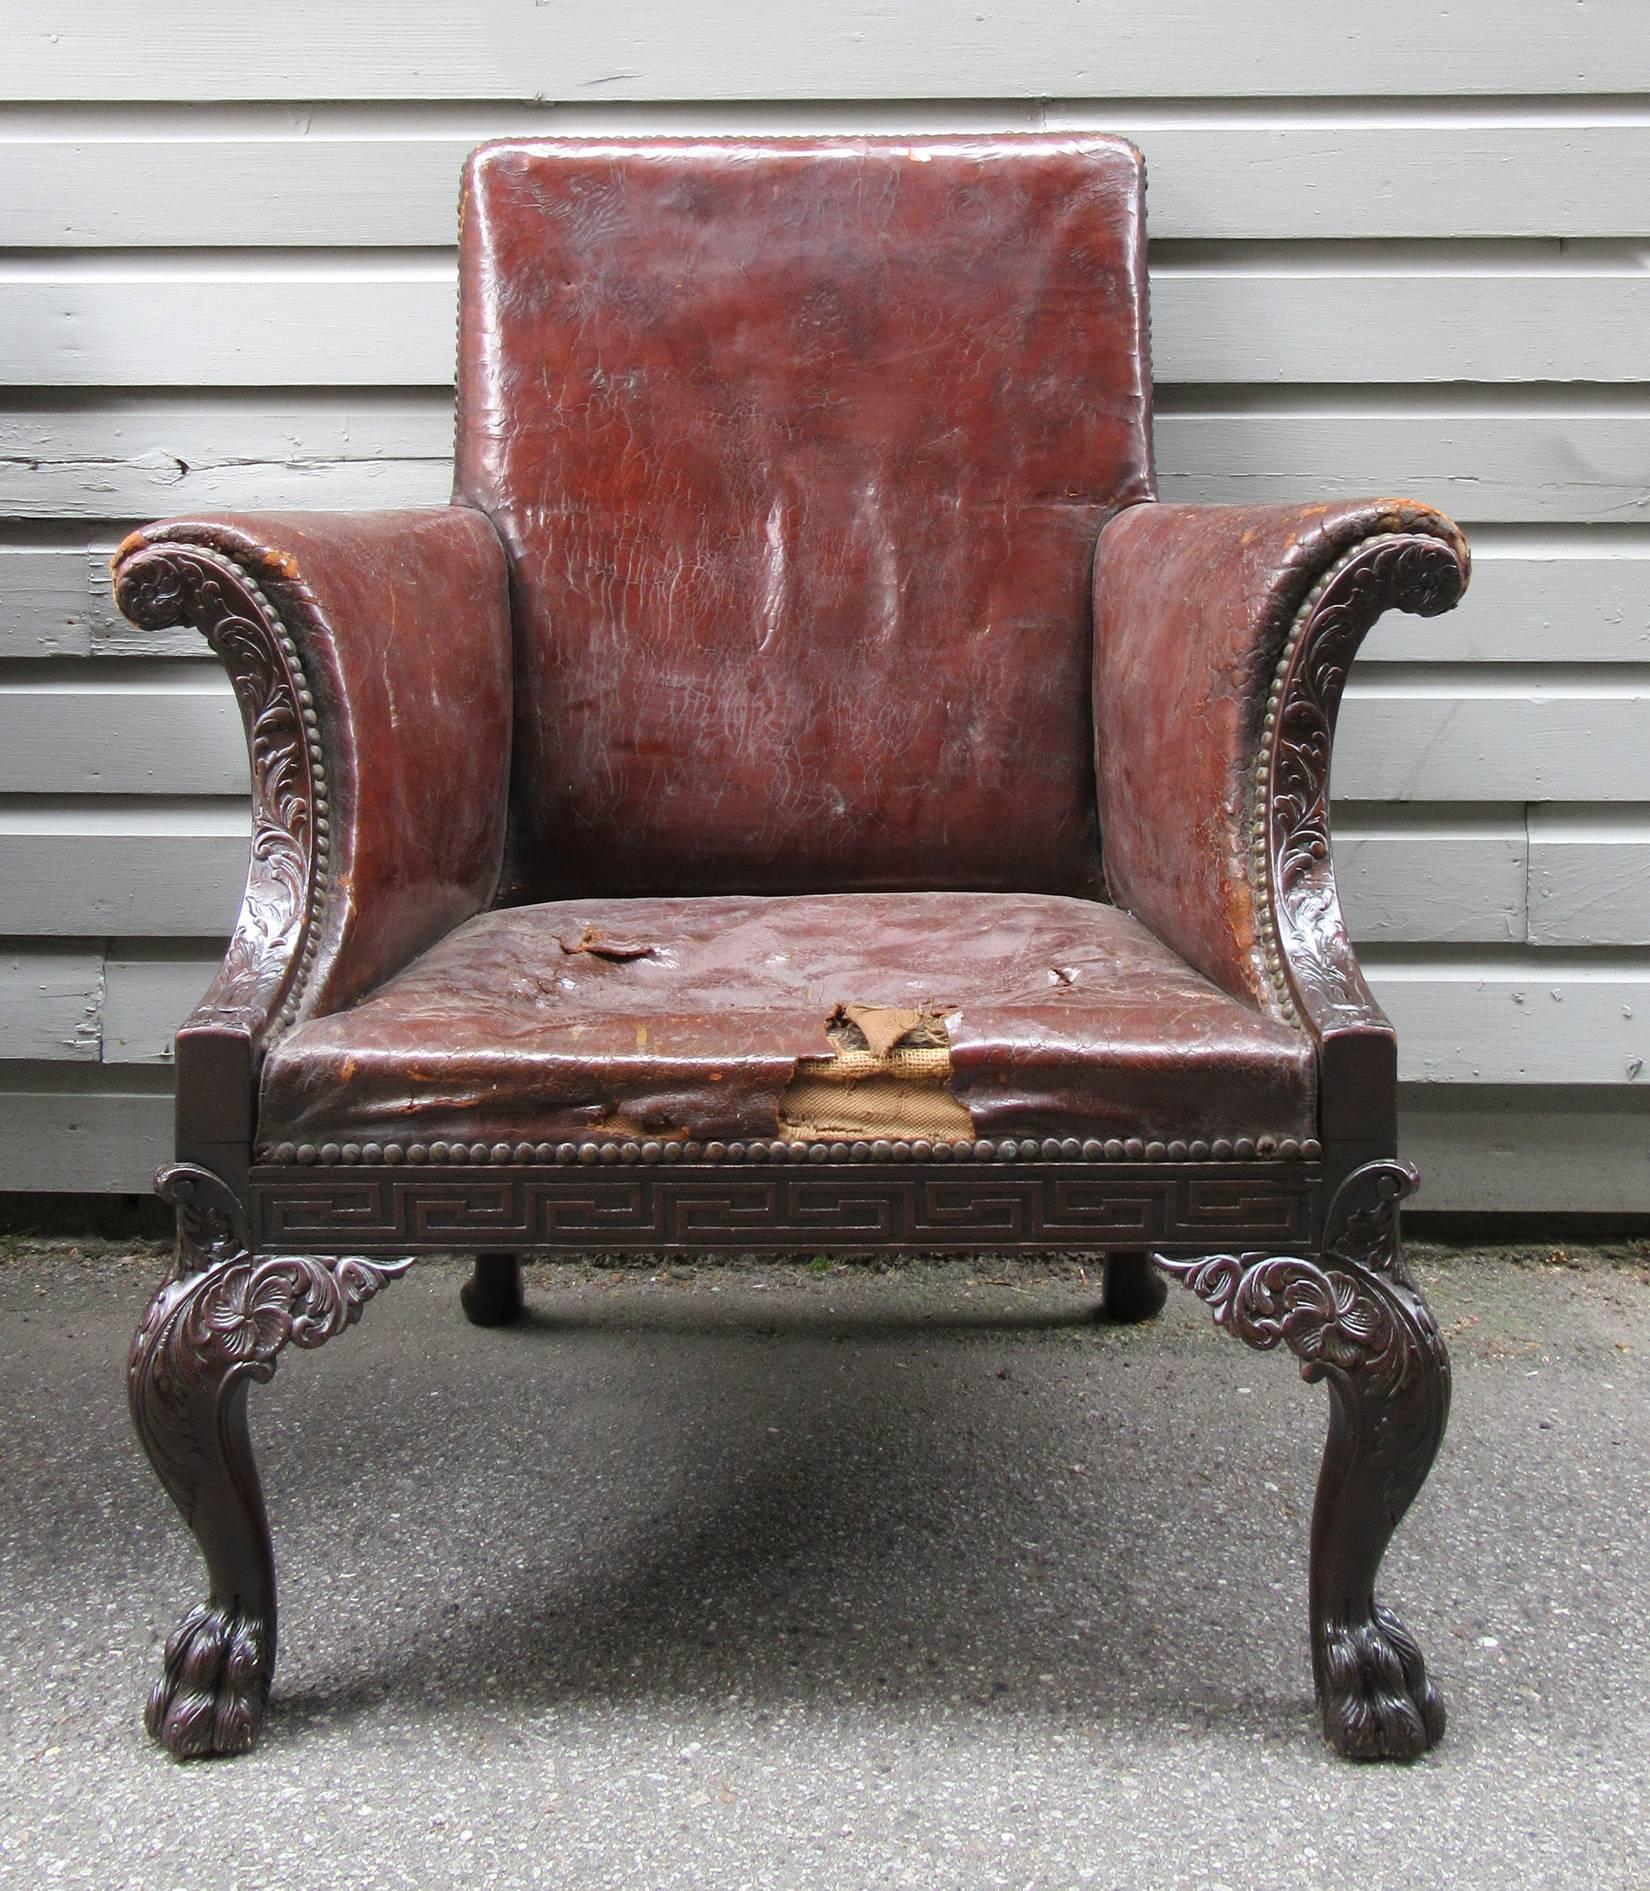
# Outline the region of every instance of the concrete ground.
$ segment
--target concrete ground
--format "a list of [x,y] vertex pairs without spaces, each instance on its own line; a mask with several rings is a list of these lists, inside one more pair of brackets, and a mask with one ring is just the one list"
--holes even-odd
[[1650,1249],[1416,1256],[1457,1362],[1455,1419],[1439,1466],[1388,1560],[1385,1590],[1422,1640],[1451,1712],[1445,1744],[1413,1768],[1355,1768],[1320,1745],[1311,1708],[1304,1607],[1306,1525],[1324,1402],[1291,1368],[1218,1335],[1201,1305],[1177,1289],[1154,1327],[1113,1332],[1086,1320],[1095,1294],[1075,1263],[726,1264],[534,1269],[531,1323],[488,1333],[461,1321],[455,1264],[424,1263],[369,1308],[362,1326],[311,1356],[292,1352],[252,1408],[284,1579],[280,1671],[263,1743],[251,1757],[180,1768],[146,1743],[138,1710],[174,1616],[201,1592],[194,1551],[131,1441],[120,1384],[124,1347],[162,1258],[87,1244],[11,1242],[0,1275],[1,1883],[197,1890],[307,1886],[1156,1887],[1631,1887],[1650,1881]]

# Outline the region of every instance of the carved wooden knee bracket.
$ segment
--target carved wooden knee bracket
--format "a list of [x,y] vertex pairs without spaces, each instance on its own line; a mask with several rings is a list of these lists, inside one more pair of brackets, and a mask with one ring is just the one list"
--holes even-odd
[[161,1171],[156,1188],[179,1212],[175,1271],[155,1295],[132,1342],[127,1389],[136,1430],[155,1471],[195,1536],[209,1570],[210,1598],[186,1614],[166,1646],[164,1670],[149,1699],[146,1721],[150,1733],[179,1758],[246,1750],[256,1738],[267,1700],[277,1644],[274,1569],[266,1516],[245,1417],[248,1386],[271,1379],[284,1346],[316,1347],[355,1321],[368,1300],[412,1262],[252,1255],[240,1202],[219,1177],[202,1168],[180,1164]]
[[1259,1351],[1284,1345],[1299,1358],[1303,1379],[1328,1382],[1332,1407],[1312,1526],[1310,1605],[1315,1683],[1326,1739],[1348,1757],[1410,1759],[1443,1735],[1445,1712],[1416,1645],[1397,1617],[1373,1601],[1374,1578],[1390,1537],[1424,1482],[1444,1434],[1450,1395],[1449,1361],[1438,1327],[1402,1262],[1398,1205],[1417,1185],[1414,1170],[1394,1160],[1369,1163],[1344,1180],[1329,1208],[1322,1252],[1316,1260],[1251,1253],[1179,1261],[1157,1256],[1157,1264],[1210,1305],[1219,1324]]

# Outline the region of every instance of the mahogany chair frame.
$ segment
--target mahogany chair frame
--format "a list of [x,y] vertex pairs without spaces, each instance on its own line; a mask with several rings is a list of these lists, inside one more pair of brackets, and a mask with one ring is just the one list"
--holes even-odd
[[[1430,509],[1392,500],[1341,508],[1172,508],[1150,501],[1118,513],[1100,532],[1099,564],[1129,560],[1136,513],[1203,565],[1261,526],[1277,541],[1261,593],[1231,583],[1210,608],[1237,617],[1252,658],[1246,797],[1231,814],[1232,845],[1254,895],[1256,965],[1318,1051],[1321,1134],[1299,1141],[1105,1138],[709,1143],[616,1138],[589,1141],[267,1144],[258,1135],[258,1075],[264,1051],[302,1012],[354,869],[356,765],[338,653],[354,633],[349,604],[287,535],[261,521],[187,521],[134,534],[113,561],[119,607],[138,626],[194,625],[227,668],[246,723],[255,822],[245,900],[221,973],[177,1038],[177,1149],[157,1188],[177,1210],[178,1257],[133,1340],[128,1385],[139,1437],[207,1563],[208,1593],[172,1634],[148,1710],[149,1730],[177,1757],[244,1750],[255,1740],[268,1699],[277,1643],[274,1556],[247,1427],[247,1395],[290,1345],[313,1348],[344,1330],[419,1254],[468,1250],[479,1256],[464,1301],[471,1320],[497,1324],[521,1311],[520,1256],[591,1250],[1088,1251],[1106,1255],[1106,1297],[1113,1317],[1149,1316],[1161,1302],[1163,1276],[1189,1287],[1233,1336],[1260,1350],[1284,1349],[1329,1390],[1329,1428],[1311,1533],[1309,1605],[1315,1687],[1326,1739],[1350,1757],[1414,1758],[1441,1736],[1445,1714],[1413,1638],[1373,1593],[1383,1551],[1435,1460],[1449,1405],[1445,1345],[1402,1259],[1398,1212],[1416,1177],[1397,1154],[1393,1033],[1362,980],[1336,892],[1329,833],[1329,761],[1341,690],[1358,642],[1387,608],[1433,615],[1457,601],[1468,571],[1460,534]],[[500,558],[479,513],[426,514],[428,557]],[[406,525],[391,514],[373,523],[308,521],[317,541],[362,530],[391,545]],[[416,584],[417,572],[391,563],[367,585]]]

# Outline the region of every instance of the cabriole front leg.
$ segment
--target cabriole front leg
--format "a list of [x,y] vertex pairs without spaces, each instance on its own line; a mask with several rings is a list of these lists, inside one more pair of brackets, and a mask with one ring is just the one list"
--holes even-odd
[[246,1399],[250,1384],[269,1380],[285,1345],[316,1346],[357,1319],[364,1302],[411,1263],[252,1256],[238,1202],[223,1182],[207,1170],[182,1165],[161,1171],[159,1193],[179,1210],[175,1271],[155,1295],[133,1341],[128,1368],[128,1397],[138,1435],[155,1470],[195,1537],[207,1566],[209,1596],[185,1615],[166,1645],[163,1673],[148,1699],[147,1730],[179,1759],[247,1750],[257,1738],[269,1692],[276,1647],[275,1571],[265,1511],[247,1426]]
[[1450,1398],[1450,1363],[1438,1328],[1402,1261],[1398,1204],[1415,1186],[1414,1171],[1399,1162],[1370,1163],[1346,1179],[1329,1210],[1322,1255],[1315,1260],[1252,1254],[1179,1261],[1158,1257],[1159,1265],[1207,1301],[1222,1326],[1261,1351],[1285,1345],[1299,1358],[1304,1379],[1329,1383],[1330,1420],[1311,1529],[1310,1611],[1315,1685],[1326,1738],[1341,1754],[1360,1759],[1413,1759],[1442,1737],[1446,1716],[1419,1649],[1398,1617],[1374,1601],[1374,1582],[1389,1539],[1427,1477],[1443,1436]]

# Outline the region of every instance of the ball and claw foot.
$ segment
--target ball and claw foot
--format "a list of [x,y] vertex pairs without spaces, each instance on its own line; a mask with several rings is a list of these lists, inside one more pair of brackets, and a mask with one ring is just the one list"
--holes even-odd
[[1321,1665],[1320,1707],[1326,1741],[1345,1757],[1362,1760],[1413,1760],[1441,1739],[1446,1724],[1443,1702],[1427,1676],[1421,1651],[1397,1616],[1377,1606],[1370,1621],[1326,1625]]
[[150,1694],[145,1715],[146,1730],[177,1760],[245,1752],[254,1745],[264,1717],[273,1662],[272,1638],[262,1617],[203,1603],[187,1613],[166,1643],[163,1673]]
[[1168,1291],[1167,1283],[1155,1266],[1148,1251],[1113,1251],[1104,1257],[1102,1300],[1096,1317],[1103,1323],[1128,1324],[1139,1323],[1156,1317],[1165,1305]]
[[470,1323],[484,1327],[507,1325],[519,1320],[525,1309],[525,1294],[520,1261],[511,1253],[484,1253],[476,1255],[472,1273],[460,1290],[461,1307]]

